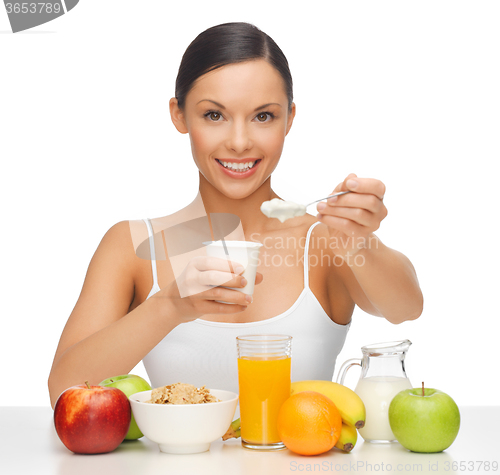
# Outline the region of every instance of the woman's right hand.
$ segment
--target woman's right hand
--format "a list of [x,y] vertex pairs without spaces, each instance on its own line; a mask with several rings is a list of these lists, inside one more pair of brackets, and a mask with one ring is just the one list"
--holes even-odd
[[[244,311],[252,300],[251,296],[237,290],[228,289],[224,287],[243,288],[247,283],[245,278],[240,275],[244,270],[238,262],[229,261],[234,273],[229,271],[228,260],[206,256],[198,256],[191,259],[179,278],[175,280],[151,297],[151,299],[168,299],[172,305],[176,315],[182,322],[191,321],[205,314],[232,314]],[[255,285],[260,284],[263,279],[262,273],[256,272]],[[223,303],[218,301],[230,302]]]

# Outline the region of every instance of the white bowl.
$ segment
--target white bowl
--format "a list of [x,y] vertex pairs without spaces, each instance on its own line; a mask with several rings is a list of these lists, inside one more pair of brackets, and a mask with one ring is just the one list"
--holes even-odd
[[160,451],[167,453],[180,454],[190,454],[208,451],[211,443],[224,435],[233,420],[238,400],[238,394],[229,391],[212,389],[209,391],[222,402],[178,405],[172,404],[154,404],[144,402],[151,398],[151,390],[133,394],[129,398],[133,414],[139,428],[147,438],[159,444]]

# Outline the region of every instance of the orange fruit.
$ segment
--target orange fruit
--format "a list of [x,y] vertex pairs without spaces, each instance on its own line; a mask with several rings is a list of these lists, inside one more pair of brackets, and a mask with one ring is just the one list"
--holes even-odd
[[284,402],[280,409],[278,416],[278,432],[282,441],[289,450],[302,455],[316,455],[328,451],[334,447],[340,436],[342,424],[342,418],[337,408],[331,399],[315,391],[304,391],[293,395]]

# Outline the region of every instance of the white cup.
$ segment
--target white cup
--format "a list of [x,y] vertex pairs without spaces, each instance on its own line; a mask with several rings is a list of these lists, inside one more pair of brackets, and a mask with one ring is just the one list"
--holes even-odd
[[249,295],[253,294],[260,249],[264,245],[260,243],[247,241],[220,241],[202,242],[206,247],[207,256],[215,257],[232,261],[242,265],[245,269],[242,276],[248,281],[244,288],[237,288],[225,287],[230,289],[237,290]]

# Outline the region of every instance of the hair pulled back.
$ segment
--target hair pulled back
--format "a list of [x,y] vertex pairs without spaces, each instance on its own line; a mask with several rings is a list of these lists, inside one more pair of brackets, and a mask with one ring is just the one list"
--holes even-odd
[[232,22],[218,25],[210,28],[199,34],[187,48],[182,58],[175,85],[175,96],[181,109],[184,108],[186,96],[200,76],[226,65],[257,59],[264,59],[277,69],[283,79],[288,100],[288,106],[290,111],[293,99],[293,83],[287,60],[285,56],[273,39],[254,25],[244,22]]

